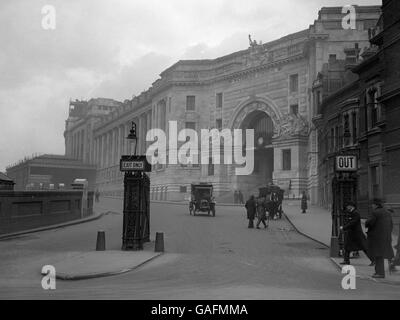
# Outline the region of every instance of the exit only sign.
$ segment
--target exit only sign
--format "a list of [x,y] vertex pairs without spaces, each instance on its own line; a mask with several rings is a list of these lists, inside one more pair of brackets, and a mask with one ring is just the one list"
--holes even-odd
[[357,171],[357,166],[358,168],[357,161],[357,156],[353,155],[338,155],[340,156],[336,156],[335,163],[335,167],[336,171]]
[[146,158],[146,156],[122,156],[120,162],[120,171],[124,172],[129,171],[135,171],[150,172],[151,170],[151,166],[148,162]]

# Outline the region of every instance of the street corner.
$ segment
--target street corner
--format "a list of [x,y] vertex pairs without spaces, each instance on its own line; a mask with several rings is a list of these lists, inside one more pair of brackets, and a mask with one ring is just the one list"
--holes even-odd
[[136,269],[148,263],[163,254],[162,252],[144,251],[128,251],[109,250],[105,251],[76,252],[67,255],[64,259],[56,261],[53,265],[49,264],[50,266],[54,267],[55,277],[62,280],[80,280],[103,277],[125,273]]
[[[387,265],[385,266],[386,272],[385,278],[373,278],[371,274],[374,274],[374,267],[369,265],[369,261],[365,258],[359,258],[351,260],[351,264],[355,269],[356,273],[356,277],[360,279],[372,281],[378,283],[382,283],[384,284],[400,286],[400,270],[397,266],[397,270],[389,273],[389,266]],[[342,270],[343,265],[339,264],[344,260],[342,258],[336,257],[331,257],[331,261],[336,265],[339,270]]]

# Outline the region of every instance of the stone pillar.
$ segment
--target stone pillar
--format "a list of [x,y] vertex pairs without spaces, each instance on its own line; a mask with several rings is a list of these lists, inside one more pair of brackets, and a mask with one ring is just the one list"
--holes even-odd
[[80,141],[80,131],[77,131],[76,136],[76,144],[75,149],[76,147],[76,159],[79,159],[80,155],[79,149]]
[[108,167],[108,157],[109,141],[109,134],[108,132],[104,134],[105,143],[104,144],[104,150],[103,148],[104,154],[104,168]]
[[109,140],[109,144],[107,149],[108,155],[108,167],[110,167],[112,166],[113,152],[112,153],[113,147],[113,137],[112,130],[108,132]]
[[101,152],[102,152],[101,156],[102,168],[105,168],[106,164],[106,144],[107,144],[106,140],[106,136],[107,135],[103,134],[101,136],[102,145],[101,146]]
[[74,150],[75,146],[74,139],[74,134],[71,133],[71,154],[70,154],[72,158],[75,158]]

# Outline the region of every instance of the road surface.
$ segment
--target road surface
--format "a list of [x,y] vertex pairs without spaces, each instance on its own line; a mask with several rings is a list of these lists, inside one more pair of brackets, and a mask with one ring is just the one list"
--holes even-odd
[[153,240],[156,232],[164,232],[166,253],[160,257],[132,272],[110,277],[76,281],[57,280],[56,290],[42,290],[40,271],[43,265],[65,257],[69,252],[94,250],[97,230],[105,230],[107,249],[120,249],[122,225],[121,200],[103,199],[96,209],[110,212],[99,220],[60,229],[46,231],[0,242],[0,299],[28,299],[399,299],[400,287],[365,280],[357,279],[356,290],[343,290],[341,286],[342,275],[328,258],[328,249],[296,233],[286,220],[272,221],[268,229],[248,229],[244,209],[237,207],[217,207],[216,217],[189,215],[187,206],[155,203],[151,204],[151,233]]

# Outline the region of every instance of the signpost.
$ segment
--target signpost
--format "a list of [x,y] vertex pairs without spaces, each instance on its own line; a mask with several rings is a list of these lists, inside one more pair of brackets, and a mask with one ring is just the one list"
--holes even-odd
[[[138,156],[134,155],[123,155],[120,160],[120,171],[125,172],[124,181],[123,225],[122,250],[143,250],[143,242],[150,242],[150,180],[146,173],[151,171],[151,166],[148,162],[145,156]],[[127,138],[135,143],[134,152],[136,154],[136,144],[137,140],[136,133],[136,124],[132,121],[132,127]]]
[[333,201],[332,208],[332,231],[331,236],[330,257],[339,257],[343,251],[344,241],[344,235],[340,231],[340,226],[343,226],[345,217],[344,207],[349,201],[356,202],[357,194],[357,179],[356,174],[358,167],[358,160],[357,155],[347,154],[336,155],[334,164],[335,170],[335,176],[332,181],[332,197]]
[[150,172],[151,170],[151,166],[148,162],[146,158],[146,156],[122,156],[120,162],[120,171],[125,172],[131,172],[129,171],[136,172]]
[[357,157],[354,155],[337,155],[335,159],[335,171],[338,172],[353,172],[357,171],[357,165],[358,167],[357,161]]

